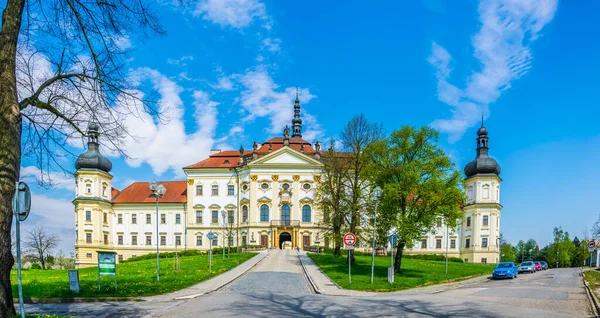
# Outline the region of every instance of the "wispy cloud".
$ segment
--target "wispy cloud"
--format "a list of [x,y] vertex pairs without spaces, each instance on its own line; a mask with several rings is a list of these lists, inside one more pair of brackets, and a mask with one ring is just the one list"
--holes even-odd
[[261,49],[264,50],[268,50],[268,51],[273,53],[280,52],[281,50],[281,40],[278,38],[267,38],[262,41],[262,44]]
[[482,0],[479,5],[478,10],[481,28],[473,37],[474,56],[481,64],[481,70],[472,74],[466,78],[466,85],[464,89],[459,88],[449,82],[452,69],[452,57],[448,51],[434,41],[432,48],[432,52],[428,60],[436,70],[438,89],[438,99],[451,107],[452,115],[451,119],[438,119],[433,122],[432,126],[450,135],[448,141],[453,142],[462,137],[466,129],[476,124],[483,113],[488,116],[488,105],[494,102],[500,97],[501,93],[511,87],[511,82],[526,74],[531,67],[532,59],[531,45],[539,36],[542,30],[554,17],[557,5],[557,0]]
[[32,183],[36,183],[45,186],[49,186],[55,188],[67,190],[74,192],[75,190],[75,182],[72,175],[67,174],[58,172],[50,171],[41,171],[38,167],[34,166],[27,166],[25,167],[21,167],[20,174],[20,178],[24,181]]
[[262,26],[266,29],[270,29],[272,24],[266,12],[265,5],[257,0],[204,0],[199,2],[193,14],[199,16],[206,20],[210,21],[223,27],[229,27],[238,29],[242,29],[248,26],[255,20],[262,20],[267,22]]
[[189,61],[193,61],[194,60],[194,56],[190,56],[192,55],[188,56],[182,56],[181,58],[177,59],[173,59],[169,58],[167,61],[168,64],[180,66],[186,66]]

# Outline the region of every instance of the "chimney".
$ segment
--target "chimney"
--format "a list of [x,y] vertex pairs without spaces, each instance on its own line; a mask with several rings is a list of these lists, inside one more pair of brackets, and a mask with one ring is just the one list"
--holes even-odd
[[214,148],[216,149],[211,149],[210,152],[211,157],[213,155],[221,152],[221,149],[218,149]]

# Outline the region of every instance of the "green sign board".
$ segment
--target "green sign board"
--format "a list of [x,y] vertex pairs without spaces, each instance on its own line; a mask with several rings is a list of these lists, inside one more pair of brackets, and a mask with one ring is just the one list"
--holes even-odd
[[98,255],[98,290],[100,290],[100,276],[114,276],[115,280],[114,282],[115,286],[115,290],[117,290],[116,269],[116,252],[101,251],[97,251]]

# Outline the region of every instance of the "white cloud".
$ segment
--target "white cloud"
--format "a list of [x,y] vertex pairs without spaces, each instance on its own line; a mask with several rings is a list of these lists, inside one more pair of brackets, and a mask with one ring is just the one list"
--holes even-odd
[[[233,28],[242,29],[248,26],[256,19],[265,20],[270,21],[266,13],[265,5],[257,0],[204,0],[199,2],[193,14],[202,16],[203,19],[210,21],[223,27],[231,27]],[[265,25],[269,26],[272,24],[266,23]]]
[[36,166],[28,166],[26,167],[21,167],[20,174],[20,178],[24,181],[32,183],[42,184],[50,186],[55,188],[68,190],[74,193],[75,187],[75,182],[73,176],[58,172],[42,171]]
[[159,110],[167,120],[159,122],[147,113],[140,110],[131,115],[126,111],[123,119],[128,131],[133,137],[126,138],[123,149],[125,149],[130,157],[126,160],[128,165],[138,168],[144,161],[152,167],[154,174],[160,175],[170,169],[177,175],[182,175],[182,167],[191,164],[194,160],[207,156],[212,146],[217,124],[217,102],[212,101],[207,93],[200,91],[193,92],[195,110],[194,115],[197,126],[196,131],[192,134],[187,135],[183,119],[184,113],[184,106],[180,95],[184,89],[156,70],[146,68],[142,68],[135,71],[134,78],[139,81],[149,80],[160,95]]
[[263,40],[261,48],[263,50],[265,49],[273,53],[280,52],[281,50],[281,40],[278,38],[267,38]]
[[167,61],[168,64],[182,66],[186,66],[188,62],[188,61],[192,61],[194,60],[194,56],[182,56],[181,58],[177,59],[170,59],[170,57]]
[[214,87],[219,90],[226,91],[233,90],[233,83],[229,77],[220,77],[218,80],[218,84]]
[[530,69],[532,61],[531,44],[539,35],[544,26],[552,20],[556,11],[557,0],[481,0],[478,10],[481,28],[475,35],[472,42],[477,60],[481,63],[481,70],[470,75],[467,79],[465,89],[460,89],[449,83],[452,57],[444,48],[434,42],[432,46],[432,53],[428,60],[431,65],[435,67],[438,84],[438,96],[439,100],[451,106],[453,116],[449,119],[439,119],[433,122],[432,126],[442,131],[450,134],[450,143],[462,137],[466,129],[478,123],[481,114],[488,114],[488,105],[496,101],[503,91],[511,88],[511,82],[523,76]]

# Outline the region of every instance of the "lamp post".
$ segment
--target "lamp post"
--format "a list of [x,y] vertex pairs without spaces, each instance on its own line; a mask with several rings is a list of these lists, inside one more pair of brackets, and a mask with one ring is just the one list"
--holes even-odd
[[372,285],[374,278],[374,262],[375,246],[376,228],[377,224],[376,222],[377,208],[378,202],[382,192],[381,188],[378,185],[374,190],[375,201],[374,216],[373,238],[372,241],[372,261],[371,276],[370,281]]
[[532,259],[532,257],[531,253],[532,249],[529,249],[529,254],[528,254],[530,259]]
[[223,252],[223,261],[225,258],[225,237],[226,219],[226,211],[222,209],[221,214],[223,222],[223,246],[222,244]]
[[154,178],[149,184],[151,192],[152,192],[151,197],[156,197],[156,230],[157,244],[156,249],[157,247],[156,256],[156,278],[158,282],[160,279],[160,273],[159,250],[160,241],[159,228],[159,216],[158,201],[166,192],[166,188],[163,184],[158,184]]
[[445,273],[448,274],[448,256],[449,238],[448,224],[446,221],[446,251],[445,268]]

